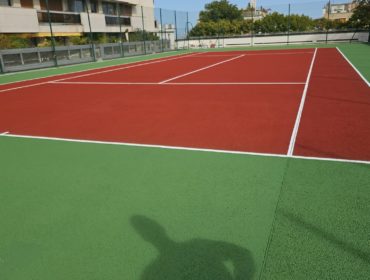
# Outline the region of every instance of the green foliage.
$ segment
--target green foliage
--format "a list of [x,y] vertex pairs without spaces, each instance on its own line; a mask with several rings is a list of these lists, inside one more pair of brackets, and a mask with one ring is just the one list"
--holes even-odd
[[132,42],[141,41],[145,40],[143,39],[144,37],[146,41],[154,41],[159,40],[159,38],[156,34],[147,32],[137,31],[139,32],[135,32],[129,33],[129,41]]
[[221,0],[219,1],[214,1],[210,3],[205,5],[205,10],[200,12],[199,18],[200,22],[216,22],[222,20],[234,21],[243,20],[242,10],[240,10],[237,6],[232,4],[227,0]]
[[268,15],[262,19],[254,22],[245,20],[237,20],[231,21],[225,20],[221,20],[217,22],[211,21],[204,22],[200,21],[191,31],[189,35],[194,37],[201,36],[230,35],[235,35],[246,34],[252,31],[259,33],[269,33],[288,32],[288,30],[295,32],[302,32],[314,30],[317,25],[314,20],[307,16],[295,14],[288,16],[275,12]]
[[20,37],[16,35],[14,35],[0,34],[0,49],[22,48],[27,48],[32,46],[30,39]]
[[313,30],[315,26],[314,21],[309,17],[304,15],[300,15],[294,14],[289,17],[286,18],[289,20],[290,28],[290,30],[294,32],[296,31],[301,32]]
[[205,5],[205,10],[200,12],[198,24],[190,31],[190,36],[208,36],[227,35],[231,35],[247,33],[250,31],[251,27],[249,23],[243,20],[243,12],[237,6],[232,4],[227,0],[221,0],[219,1],[214,1],[210,3]]
[[303,15],[291,14],[293,15],[288,16],[275,12],[268,15],[262,19],[255,22],[254,25],[254,31],[260,33],[268,33],[289,32],[287,31],[296,32],[303,32],[313,30],[315,26],[314,21],[310,17]]
[[370,29],[370,0],[361,0],[357,1],[359,5],[358,6],[354,11],[353,15],[350,19],[349,24],[354,27],[359,28]]
[[73,36],[68,38],[69,44],[74,45],[86,45],[90,43],[89,40],[89,38],[85,36]]
[[[323,18],[314,20],[310,17],[305,15],[293,14],[288,16],[277,12],[270,13],[261,19],[253,22],[243,19],[243,11],[238,9],[237,6],[231,4],[226,0],[212,1],[211,3],[205,6],[205,10],[200,13],[198,24],[190,31],[190,37],[229,35],[238,35],[250,33],[251,31],[262,34],[271,33],[300,32],[336,30],[345,29],[349,27],[370,29],[370,0],[358,0],[359,5],[355,10],[353,15],[349,22],[334,21]],[[250,5],[245,11],[250,12],[254,10]]]
[[216,22],[200,22],[191,30],[190,35],[196,37],[203,36],[236,35],[245,34],[250,32],[252,25],[253,24],[249,21],[240,20],[234,21],[223,20]]
[[97,34],[95,40],[97,43],[102,44],[109,43],[109,39],[107,35],[104,33],[99,33],[101,34]]
[[349,24],[346,22],[344,22],[329,20],[325,18],[319,18],[321,19],[316,19],[313,21],[315,30],[324,30],[322,31],[331,30],[336,30],[345,29],[349,27]]

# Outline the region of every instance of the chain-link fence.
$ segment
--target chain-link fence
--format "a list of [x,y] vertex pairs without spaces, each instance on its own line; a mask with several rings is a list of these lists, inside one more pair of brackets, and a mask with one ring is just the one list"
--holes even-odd
[[[10,2],[0,2],[0,16],[7,15],[0,23],[0,73],[59,66],[73,64],[156,53],[171,51],[176,49],[176,12],[162,9],[118,2],[109,2],[88,0],[80,1],[70,1],[73,5],[65,5],[65,1],[61,1],[59,6],[53,1],[42,0],[39,6],[31,9],[15,6]],[[23,15],[24,20],[19,19],[18,15]],[[24,27],[27,23],[31,24],[29,28]],[[22,21],[22,24],[17,26],[17,21]],[[7,25],[2,23],[8,21]]]
[[297,3],[270,4],[273,1],[264,1],[268,3],[266,4],[262,1],[258,1],[259,5],[255,7],[250,5],[246,5],[246,1],[231,1],[242,9],[242,19],[237,19],[230,21],[220,19],[215,21],[203,22],[199,22],[190,30],[187,44],[192,48],[203,48],[270,45],[293,44],[343,42],[363,41],[369,42],[369,27],[359,26],[357,22],[353,21],[352,16],[358,4],[349,0],[345,4],[346,0],[316,1]]
[[40,5],[26,8],[14,5],[15,1],[0,2],[0,16],[4,17],[0,23],[0,73],[73,64],[186,49],[195,48],[211,48],[241,46],[254,46],[265,45],[368,41],[370,31],[356,25],[351,19],[356,3],[342,4],[343,0],[319,1],[289,4],[263,4],[262,0],[257,7],[247,5],[245,0],[230,1],[237,5],[242,14],[240,18],[233,20],[225,20],[221,18],[207,22],[199,21],[199,12],[184,12],[124,3],[119,1],[107,2],[99,0],[78,0],[73,1],[51,0],[40,0]]

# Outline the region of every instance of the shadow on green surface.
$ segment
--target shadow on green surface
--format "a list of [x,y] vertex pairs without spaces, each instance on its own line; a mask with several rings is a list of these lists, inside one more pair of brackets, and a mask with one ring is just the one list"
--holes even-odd
[[289,220],[294,223],[301,227],[302,227],[316,235],[336,246],[342,250],[360,259],[366,263],[370,264],[370,254],[359,249],[354,247],[353,245],[349,243],[339,239],[334,235],[318,227],[303,220],[297,216],[291,213],[284,211],[280,211],[280,213]]
[[215,241],[200,239],[194,239],[183,242],[177,242],[170,239],[166,233],[165,229],[155,221],[143,216],[133,216],[131,219],[131,224],[139,235],[146,241],[152,244],[158,251],[158,256],[151,264],[146,267],[141,276],[141,280],[182,280],[186,279],[199,280],[247,280],[252,279],[254,272],[254,267],[253,260],[249,251],[236,245],[220,241]]

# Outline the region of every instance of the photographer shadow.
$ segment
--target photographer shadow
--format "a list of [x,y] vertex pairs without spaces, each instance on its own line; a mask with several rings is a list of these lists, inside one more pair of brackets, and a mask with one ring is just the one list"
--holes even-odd
[[200,239],[194,239],[183,242],[177,242],[170,239],[163,227],[156,222],[144,216],[133,216],[131,219],[131,224],[138,234],[146,241],[152,244],[158,250],[158,257],[150,264],[146,267],[141,276],[140,280],[183,280],[187,279],[192,280],[248,280],[252,279],[254,272],[254,267],[253,260],[249,251],[236,245],[225,242]]

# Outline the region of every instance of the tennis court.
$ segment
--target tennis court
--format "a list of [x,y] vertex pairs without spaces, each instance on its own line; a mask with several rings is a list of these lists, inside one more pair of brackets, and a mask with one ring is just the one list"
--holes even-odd
[[340,279],[365,279],[370,273],[369,229],[370,137],[370,87],[368,81],[339,47],[327,48],[311,48],[196,52],[0,85],[0,109],[1,184],[0,279]]

